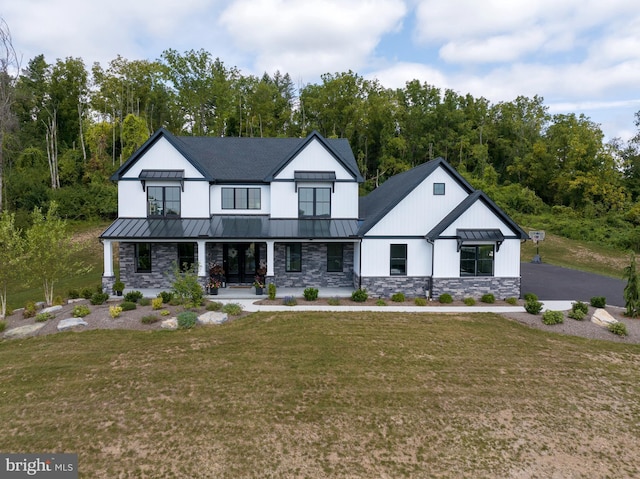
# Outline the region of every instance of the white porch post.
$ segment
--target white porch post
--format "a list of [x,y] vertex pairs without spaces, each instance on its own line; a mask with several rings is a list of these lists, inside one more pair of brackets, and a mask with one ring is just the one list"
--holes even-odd
[[113,267],[113,254],[112,241],[105,239],[103,242],[103,261],[104,267],[103,276],[110,277],[114,276]]
[[266,243],[267,249],[267,276],[273,277],[275,272],[274,269],[274,241],[269,239]]
[[198,268],[198,277],[202,277],[206,276],[206,241],[204,240],[197,240],[198,249],[197,247],[198,252],[197,256]]

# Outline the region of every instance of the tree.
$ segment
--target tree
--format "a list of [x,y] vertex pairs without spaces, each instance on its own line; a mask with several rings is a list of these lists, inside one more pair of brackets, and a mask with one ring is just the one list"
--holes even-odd
[[34,208],[32,215],[32,225],[26,232],[26,243],[28,264],[33,265],[34,274],[38,274],[41,278],[45,297],[45,302],[49,305],[53,303],[54,287],[56,283],[63,278],[84,273],[88,271],[91,267],[86,267],[76,259],[81,248],[79,244],[72,241],[72,236],[66,232],[66,222],[57,215],[58,205],[52,201],[45,215],[40,208]]
[[15,284],[19,282],[24,274],[25,270],[24,253],[24,240],[19,229],[15,227],[15,215],[5,212],[0,214],[0,318],[5,318],[7,310],[7,288],[9,284]]
[[640,316],[640,279],[637,271],[635,254],[632,251],[629,266],[625,267],[624,272],[624,276],[628,281],[624,289],[623,295],[625,300],[626,311],[626,315],[634,318]]

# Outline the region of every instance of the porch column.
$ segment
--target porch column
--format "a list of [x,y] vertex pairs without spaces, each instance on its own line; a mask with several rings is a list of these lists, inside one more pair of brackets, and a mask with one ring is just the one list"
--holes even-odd
[[274,269],[274,241],[269,239],[266,243],[267,251],[266,256],[267,254],[267,276],[273,277],[275,272]]
[[103,242],[103,261],[104,267],[103,276],[110,277],[114,276],[113,267],[113,254],[112,241],[105,239]]
[[198,252],[197,256],[198,270],[198,277],[205,277],[207,269],[206,266],[206,240],[197,240],[197,248]]

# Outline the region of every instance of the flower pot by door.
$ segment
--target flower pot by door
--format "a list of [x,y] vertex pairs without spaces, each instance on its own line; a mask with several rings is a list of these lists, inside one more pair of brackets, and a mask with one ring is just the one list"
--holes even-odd
[[256,290],[256,295],[262,295],[263,293],[263,288],[261,287],[257,287],[255,288]]

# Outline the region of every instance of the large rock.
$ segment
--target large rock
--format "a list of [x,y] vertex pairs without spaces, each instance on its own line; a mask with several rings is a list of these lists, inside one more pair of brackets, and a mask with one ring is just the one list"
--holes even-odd
[[60,305],[54,305],[56,306],[51,306],[43,309],[41,312],[42,313],[50,313],[52,314],[61,310],[62,310],[62,306]]
[[162,321],[161,326],[162,329],[172,330],[176,330],[178,328],[177,317],[173,317]]
[[67,318],[69,319],[64,319],[59,322],[57,327],[58,331],[64,331],[79,326],[86,326],[89,324],[81,318]]
[[39,323],[31,324],[7,330],[4,334],[4,339],[18,339],[27,337],[33,335],[41,329],[46,323]]
[[209,311],[204,313],[197,318],[197,323],[202,325],[221,324],[227,321],[228,317],[227,313],[217,312],[213,311]]
[[618,321],[614,318],[604,309],[599,308],[594,311],[591,320],[592,322],[600,326],[607,327],[612,324],[618,323]]

